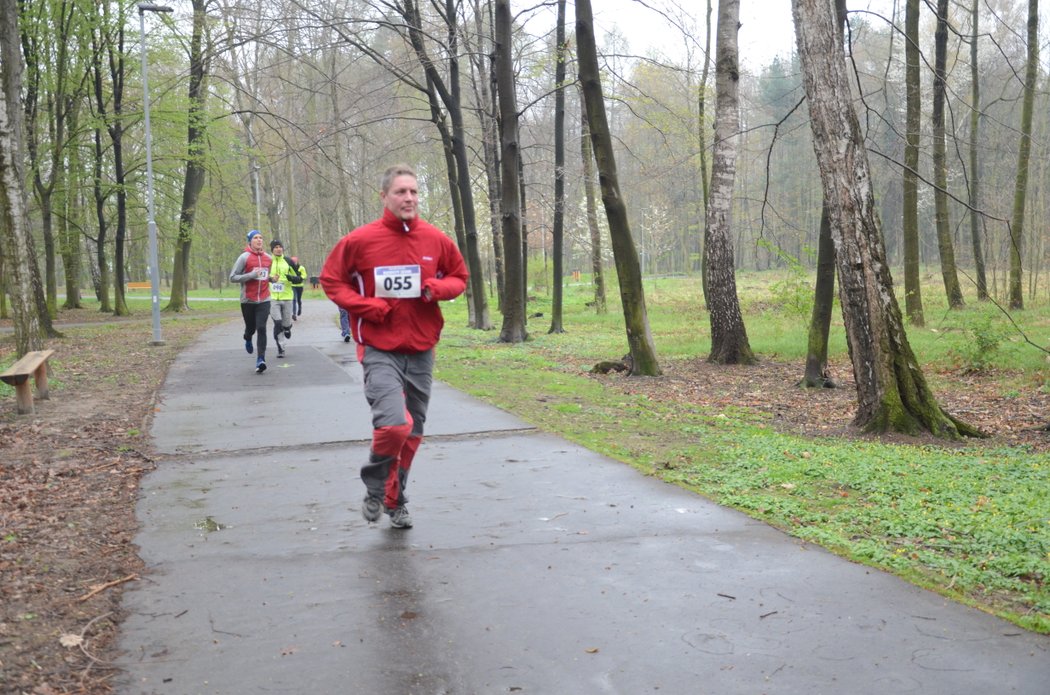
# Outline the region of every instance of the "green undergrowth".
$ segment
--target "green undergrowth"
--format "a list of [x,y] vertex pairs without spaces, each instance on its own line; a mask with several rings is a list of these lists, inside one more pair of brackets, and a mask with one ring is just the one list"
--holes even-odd
[[[764,414],[741,407],[705,408],[626,392],[622,376],[596,377],[587,372],[598,361],[622,357],[624,340],[617,317],[597,317],[579,311],[568,318],[569,333],[547,334],[548,318],[530,320],[530,339],[522,344],[499,344],[498,333],[466,329],[461,305],[452,307],[438,354],[436,378],[513,413],[533,425],[749,515],[853,560],[894,573],[916,584],[1003,617],[1027,629],[1050,634],[1050,473],[1050,457],[1020,448],[992,449],[985,444],[918,446],[833,437],[810,439],[774,431]],[[649,312],[662,361],[705,356],[707,319],[684,304],[677,309],[658,306]],[[951,369],[957,348],[967,340],[964,329],[944,330],[928,331],[921,344],[933,355],[926,369]],[[782,320],[750,316],[749,327],[758,326],[751,343],[762,359],[769,359],[770,346],[786,342]],[[1023,358],[1031,363],[1032,378],[1046,379],[1039,358]],[[1010,349],[1001,360],[1017,360]],[[791,333],[799,343],[797,322]],[[1029,319],[1041,325],[1041,315]]]

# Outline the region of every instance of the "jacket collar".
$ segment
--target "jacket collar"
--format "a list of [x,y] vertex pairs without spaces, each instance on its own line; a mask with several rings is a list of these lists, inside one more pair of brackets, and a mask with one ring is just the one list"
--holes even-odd
[[384,207],[382,220],[382,225],[392,230],[403,232],[410,232],[416,228],[420,220],[418,216],[406,223],[396,216],[388,209]]

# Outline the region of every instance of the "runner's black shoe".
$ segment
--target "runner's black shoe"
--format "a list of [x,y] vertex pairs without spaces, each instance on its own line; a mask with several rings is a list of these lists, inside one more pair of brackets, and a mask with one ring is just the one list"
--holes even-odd
[[378,521],[382,513],[383,507],[381,500],[373,496],[369,495],[364,498],[362,508],[362,516],[367,522],[372,523]]

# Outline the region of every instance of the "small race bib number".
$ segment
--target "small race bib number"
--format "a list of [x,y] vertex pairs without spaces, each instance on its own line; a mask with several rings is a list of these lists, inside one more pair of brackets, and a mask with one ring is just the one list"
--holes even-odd
[[280,293],[284,291],[284,283],[280,282],[275,282],[272,286],[272,290],[276,293]]
[[421,271],[419,265],[403,265],[399,266],[384,266],[375,268],[374,274],[375,278],[375,293],[376,297],[397,298],[419,298],[421,294]]

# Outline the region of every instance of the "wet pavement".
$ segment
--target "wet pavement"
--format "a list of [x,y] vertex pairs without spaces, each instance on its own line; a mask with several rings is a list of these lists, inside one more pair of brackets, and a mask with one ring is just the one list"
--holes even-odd
[[415,461],[408,490],[415,528],[405,531],[361,520],[359,466],[367,457],[371,426],[352,344],[341,342],[333,305],[309,300],[282,360],[269,348],[267,373],[254,374],[254,357],[244,353],[239,320],[210,330],[177,359],[161,392],[152,435],[160,453],[157,468],[142,481],[137,542],[149,572],[125,593],[117,694],[386,693],[393,695],[651,693],[684,694],[1049,693],[1050,637],[1036,635],[872,569],[848,562],[744,516],[543,432],[448,387],[436,385],[427,424],[427,438]]

